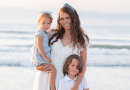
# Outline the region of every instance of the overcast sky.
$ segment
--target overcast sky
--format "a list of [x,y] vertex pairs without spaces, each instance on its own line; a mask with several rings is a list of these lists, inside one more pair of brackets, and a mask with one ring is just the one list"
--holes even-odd
[[73,6],[76,10],[92,11],[106,12],[113,13],[130,13],[130,0],[0,0],[0,7],[23,7],[29,9],[39,9],[44,8],[49,9],[47,8],[54,9],[60,9],[65,2],[66,4],[66,2]]
[[[108,20],[111,24],[112,22],[114,23],[118,22],[119,24],[119,19],[121,19],[120,22],[120,24],[124,23],[128,24],[130,21],[130,0],[0,0],[0,23],[14,22],[15,23],[23,23],[27,22],[28,23],[37,21],[37,15],[40,11],[47,10],[51,10],[53,13],[54,19],[56,23],[56,21],[58,12],[65,2],[66,3],[67,3],[74,7],[77,10],[82,21],[83,22],[89,20],[88,21],[88,22],[86,23],[90,24],[98,22],[96,23],[98,24],[99,22],[97,21],[102,21],[105,20],[108,24]],[[89,22],[91,22],[92,23],[88,23]],[[100,22],[103,23],[105,22]],[[8,18],[8,22],[7,20]],[[85,19],[86,17],[86,20]]]

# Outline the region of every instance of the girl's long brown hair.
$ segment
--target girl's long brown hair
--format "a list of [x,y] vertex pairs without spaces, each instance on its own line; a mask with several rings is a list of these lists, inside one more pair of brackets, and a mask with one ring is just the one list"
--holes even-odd
[[[63,12],[69,14],[69,15],[71,19],[71,29],[70,33],[71,37],[71,41],[73,42],[73,47],[74,49],[77,44],[79,49],[81,48],[79,47],[83,47],[85,50],[86,47],[85,40],[83,36],[84,35],[85,35],[89,43],[89,37],[86,35],[85,34],[83,30],[80,25],[80,20],[78,15],[75,9],[74,13],[70,8],[64,6],[64,7],[61,8],[59,14],[57,21],[57,26],[56,31],[58,31],[54,34],[53,35],[50,39],[49,42],[49,44],[53,45],[53,43],[58,41],[58,39],[62,39],[63,37],[64,32],[65,34],[65,29],[63,27],[60,23],[60,13]],[[51,41],[55,36],[56,38],[57,39],[52,42]]]
[[63,71],[64,77],[67,73],[68,75],[68,68],[71,63],[72,63],[72,59],[76,59],[78,62],[78,67],[79,73],[81,73],[83,68],[83,64],[81,59],[78,55],[74,54],[72,55],[70,55],[66,60],[63,67]]

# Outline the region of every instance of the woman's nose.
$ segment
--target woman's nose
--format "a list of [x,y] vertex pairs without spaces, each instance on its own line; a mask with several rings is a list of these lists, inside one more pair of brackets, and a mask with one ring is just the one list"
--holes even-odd
[[65,19],[64,18],[63,23],[66,23],[67,21],[67,19]]

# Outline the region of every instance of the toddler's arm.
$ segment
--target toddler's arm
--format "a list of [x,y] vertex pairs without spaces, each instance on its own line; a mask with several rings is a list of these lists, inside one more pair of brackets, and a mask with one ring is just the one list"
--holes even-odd
[[41,55],[47,62],[51,62],[51,59],[47,57],[46,57],[43,46],[42,45],[43,37],[41,36],[37,36],[37,43],[38,49]]

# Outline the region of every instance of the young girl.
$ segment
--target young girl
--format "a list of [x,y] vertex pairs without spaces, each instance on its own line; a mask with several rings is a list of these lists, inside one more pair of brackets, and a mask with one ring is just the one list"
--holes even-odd
[[[53,19],[51,15],[51,12],[47,11],[43,11],[45,12],[41,12],[39,13],[38,22],[39,29],[35,34],[35,41],[33,47],[31,48],[32,52],[31,61],[32,62],[35,67],[36,65],[36,67],[46,63],[51,63],[50,55],[51,49],[51,48],[48,44],[49,38],[47,32],[46,32],[50,27]],[[55,90],[55,80],[56,72],[55,67],[51,68],[53,70],[49,70],[53,72],[50,72],[49,83],[50,81],[51,90]]]
[[[58,90],[71,90],[71,89],[73,86],[76,80],[78,73],[81,73],[82,71],[82,67],[83,69],[82,65],[83,66],[81,58],[77,55],[75,54],[71,55],[66,59],[66,60],[63,67],[63,71],[64,77],[60,79],[59,86]],[[89,87],[87,81],[85,77],[84,76],[79,86],[79,90],[89,90]]]

